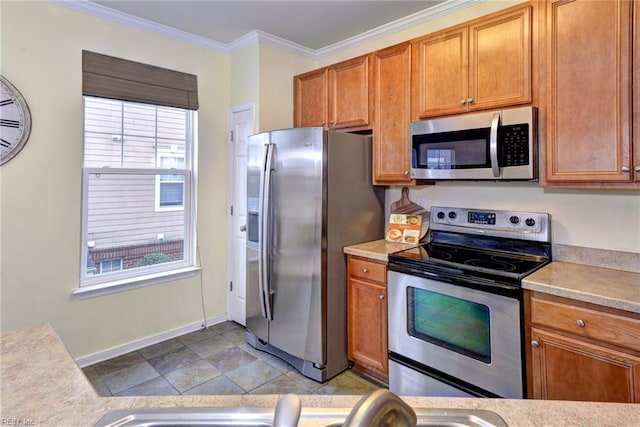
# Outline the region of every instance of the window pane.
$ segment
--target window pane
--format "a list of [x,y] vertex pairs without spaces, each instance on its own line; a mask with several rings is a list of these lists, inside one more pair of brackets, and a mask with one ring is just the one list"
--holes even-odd
[[84,130],[85,134],[84,163],[85,167],[100,167],[157,168],[158,154],[167,152],[184,159],[188,142],[188,125],[190,112],[180,109],[89,97],[85,97],[85,115]]
[[[160,207],[179,206],[183,206],[183,182],[161,182],[160,187]],[[179,175],[173,175],[176,176],[181,176]]]
[[[126,270],[156,264],[184,260],[185,210],[169,211],[156,211],[155,206],[155,184],[160,178],[160,174],[133,174],[102,173],[88,175],[87,234],[84,241],[94,241],[94,246],[88,249],[89,257],[87,264],[99,265],[106,260],[122,258],[122,269]],[[179,188],[180,201],[182,205],[184,183],[168,183]],[[166,192],[170,202],[176,201],[176,189]]]

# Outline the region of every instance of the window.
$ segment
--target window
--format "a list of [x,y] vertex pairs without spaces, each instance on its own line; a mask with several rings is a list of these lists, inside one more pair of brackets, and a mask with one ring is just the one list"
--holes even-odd
[[194,265],[192,248],[194,225],[193,165],[195,112],[184,109],[85,96],[84,103],[83,246],[87,252],[87,264],[81,270],[87,272],[81,279],[81,287],[133,281],[150,274],[168,272]]
[[104,274],[112,272],[121,271],[123,268],[123,258],[118,258],[116,259],[112,259],[101,261],[100,266],[100,274]]
[[82,229],[80,272],[80,288],[74,292],[82,298],[189,276],[198,270],[195,260],[195,178],[198,95],[197,90],[197,76],[83,50],[82,55],[82,91],[84,103],[83,152]]

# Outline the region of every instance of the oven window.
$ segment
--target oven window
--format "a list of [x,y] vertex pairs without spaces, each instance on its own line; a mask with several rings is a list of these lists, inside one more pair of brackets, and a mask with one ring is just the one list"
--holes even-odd
[[407,287],[408,334],[427,342],[478,360],[488,364],[491,360],[490,319],[489,307],[478,303],[438,293],[412,287]]

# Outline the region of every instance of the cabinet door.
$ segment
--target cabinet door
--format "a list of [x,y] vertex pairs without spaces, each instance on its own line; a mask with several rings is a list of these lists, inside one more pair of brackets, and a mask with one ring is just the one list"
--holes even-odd
[[633,145],[634,160],[632,164],[633,174],[635,182],[640,183],[640,2],[635,1],[633,15],[635,16],[634,29],[633,49],[634,61],[634,80],[633,85],[634,89],[633,98],[634,102],[633,109],[633,126],[634,131],[633,140]]
[[324,68],[299,75],[294,77],[294,127],[327,126],[328,97],[328,70]]
[[546,40],[544,48],[546,102],[545,117],[546,124],[545,145],[546,181],[550,183],[561,182],[629,182],[631,178],[630,168],[631,142],[631,104],[632,78],[631,74],[632,8],[634,3],[625,0],[599,1],[579,0],[569,1],[548,1],[546,7]]
[[405,184],[410,183],[409,172],[411,159],[410,154],[410,136],[411,78],[411,46],[408,42],[375,52],[372,56],[375,73],[373,81],[375,106],[374,107],[375,114],[373,138],[373,163],[374,183],[381,183],[387,185],[391,183]]
[[468,54],[467,50],[468,44],[468,27],[464,27],[419,38],[412,41],[412,84],[413,88],[412,101],[412,120],[418,120],[429,117],[465,112],[467,111],[466,101],[468,93],[468,79],[467,68]]
[[370,71],[369,56],[365,55],[330,66],[328,71],[329,85],[329,127],[337,129],[352,128],[367,128],[371,124],[373,115],[372,110],[372,96],[370,96]]
[[532,349],[532,361],[533,397],[539,399],[635,403],[640,402],[640,358],[576,339],[558,335],[535,328],[531,328],[531,338],[538,346]]
[[387,316],[386,287],[351,278],[349,279],[348,294],[348,355],[349,359],[375,369],[386,375],[387,369],[388,346],[387,341]]
[[531,6],[523,8],[476,23],[469,28],[469,88],[467,102],[469,111],[531,102],[531,42]]

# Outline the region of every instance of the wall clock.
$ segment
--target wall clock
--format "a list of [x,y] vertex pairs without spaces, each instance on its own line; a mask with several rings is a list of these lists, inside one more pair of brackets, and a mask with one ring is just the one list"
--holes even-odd
[[29,108],[23,97],[20,93],[4,76],[0,76],[0,166],[10,160],[23,148],[29,137],[31,129],[31,116]]

